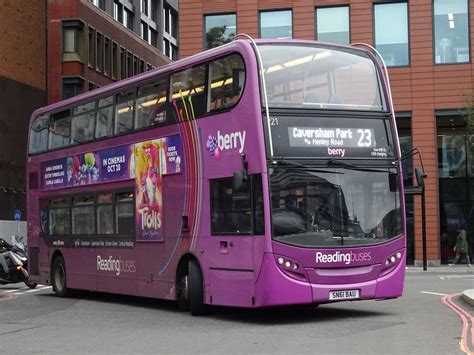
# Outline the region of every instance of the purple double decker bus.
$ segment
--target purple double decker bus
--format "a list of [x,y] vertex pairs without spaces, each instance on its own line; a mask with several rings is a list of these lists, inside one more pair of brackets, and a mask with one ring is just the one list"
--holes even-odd
[[256,40],[245,38],[35,111],[30,124],[27,185],[29,270],[33,281],[51,285],[58,296],[66,296],[72,289],[79,289],[175,300],[194,315],[205,313],[208,305],[247,307],[326,303],[347,300],[391,299],[402,295],[405,269],[405,219],[399,143],[386,71],[382,61],[370,48],[294,40]]

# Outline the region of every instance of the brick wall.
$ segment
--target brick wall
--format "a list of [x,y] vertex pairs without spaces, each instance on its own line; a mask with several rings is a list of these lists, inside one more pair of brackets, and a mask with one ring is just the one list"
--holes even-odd
[[45,67],[46,29],[46,0],[2,0],[0,8],[0,75],[40,89],[46,89]]

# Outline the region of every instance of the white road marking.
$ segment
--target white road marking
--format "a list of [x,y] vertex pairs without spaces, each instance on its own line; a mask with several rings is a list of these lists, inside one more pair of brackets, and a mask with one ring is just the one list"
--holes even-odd
[[421,291],[421,293],[433,295],[444,296],[448,295],[447,294],[432,292],[425,291]]
[[50,286],[46,286],[44,287],[33,289],[31,289],[27,291],[24,292],[27,293],[35,292],[43,290],[44,290],[52,287]]
[[27,288],[24,288],[20,289],[16,289],[3,291],[6,293],[11,293],[20,291],[29,289]]

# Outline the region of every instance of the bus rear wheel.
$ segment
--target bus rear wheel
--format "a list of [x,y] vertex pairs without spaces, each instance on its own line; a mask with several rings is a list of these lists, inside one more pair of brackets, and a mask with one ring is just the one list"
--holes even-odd
[[188,284],[189,306],[191,314],[195,316],[206,314],[208,310],[206,305],[204,303],[204,298],[203,279],[201,270],[196,260],[192,259],[188,263]]
[[51,281],[53,290],[57,296],[61,297],[65,297],[68,295],[69,291],[67,287],[67,280],[65,263],[63,257],[59,256],[53,260],[51,275]]

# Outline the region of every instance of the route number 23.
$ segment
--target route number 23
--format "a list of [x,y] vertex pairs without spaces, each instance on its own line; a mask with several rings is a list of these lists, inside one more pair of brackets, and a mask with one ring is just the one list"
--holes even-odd
[[357,144],[358,144],[359,147],[371,147],[372,145],[372,134],[370,129],[358,129],[357,132],[360,136]]

